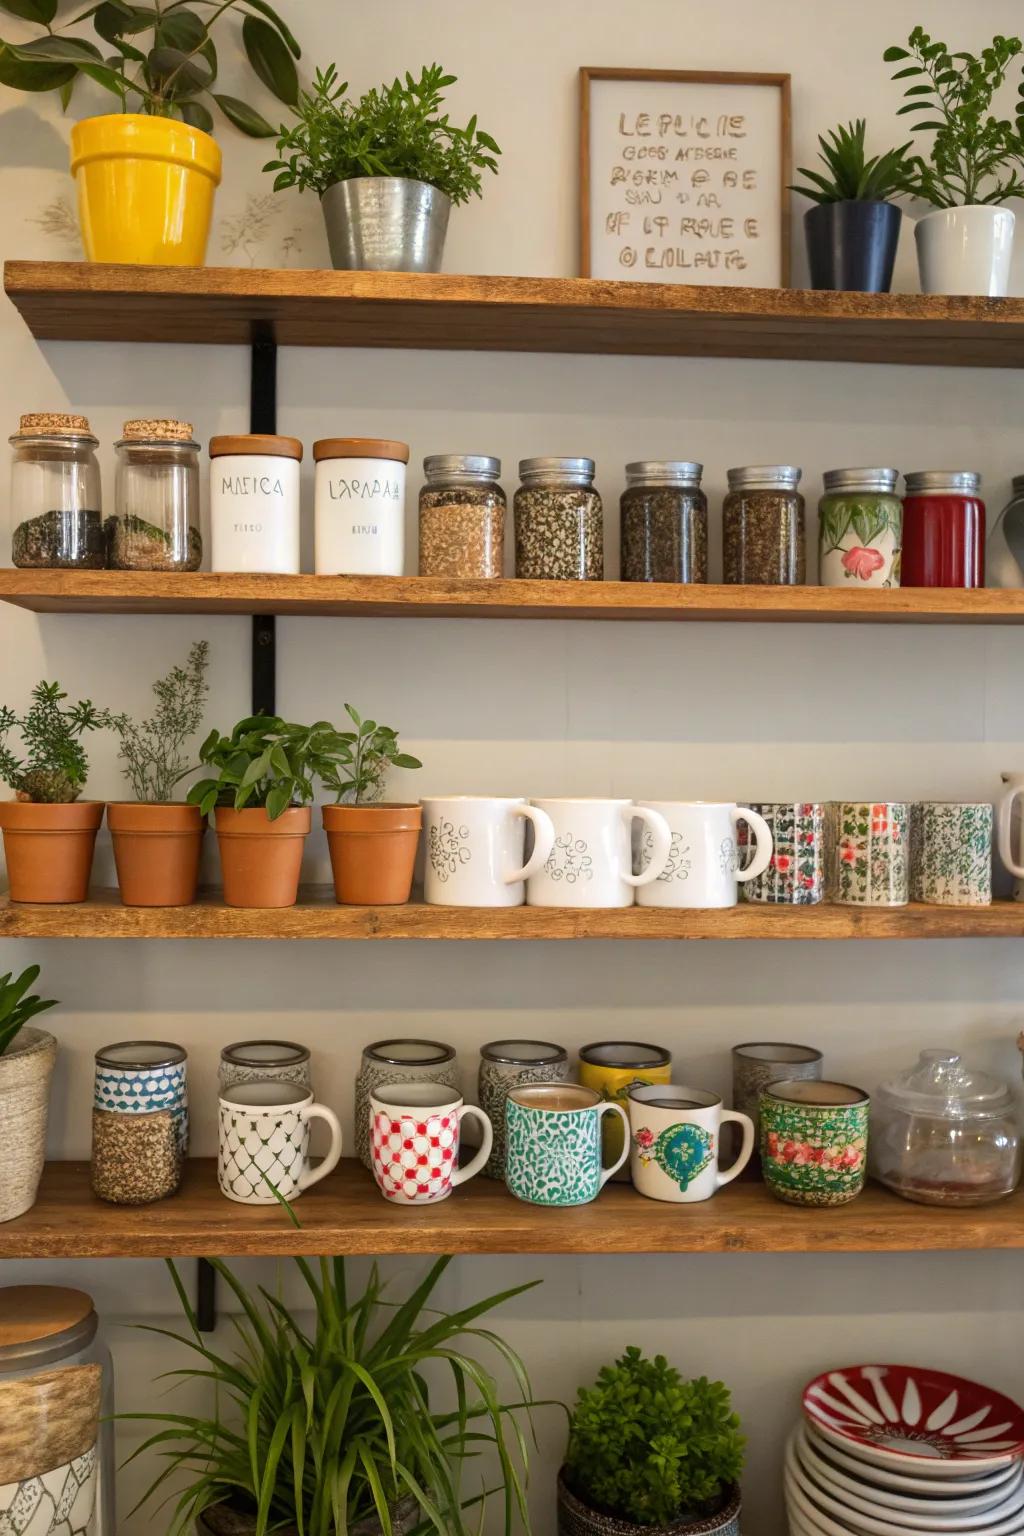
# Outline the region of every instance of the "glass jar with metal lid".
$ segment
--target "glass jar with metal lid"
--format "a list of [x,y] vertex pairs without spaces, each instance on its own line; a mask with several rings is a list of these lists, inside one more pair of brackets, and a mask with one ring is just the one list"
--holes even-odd
[[805,581],[805,541],[804,500],[798,489],[802,471],[799,467],[783,465],[737,467],[727,470],[729,490],[723,505],[723,559],[725,583],[735,584],[800,585]]
[[108,567],[115,569],[195,571],[202,561],[202,542],[199,524],[199,444],[193,440],[191,423],[170,419],[138,419],[125,422],[122,439],[116,443],[115,511],[104,523]]
[[444,454],[428,456],[424,461],[426,483],[419,493],[419,575],[424,576],[499,578],[503,573],[506,496],[499,482],[501,459],[483,455]]
[[700,486],[703,465],[690,461],[639,461],[626,465],[626,488],[621,497],[621,576],[624,581],[706,583],[708,535],[707,500]]
[[974,471],[929,470],[907,473],[903,515],[902,586],[907,587],[976,588],[984,586],[985,506],[980,496],[981,475]]
[[521,484],[514,497],[515,547],[515,574],[520,579],[603,580],[603,512],[601,499],[593,484],[596,464],[589,458],[538,457],[520,460],[519,471]]
[[884,1083],[873,1097],[869,1149],[870,1171],[878,1180],[905,1197],[919,1203],[958,1206],[985,1204],[1012,1193],[1021,1174],[1021,1140],[1013,1097],[1006,1082],[965,1066],[960,1055],[945,1049],[923,1050],[916,1065]]
[[13,565],[23,568],[62,568],[101,569],[105,566],[100,471],[95,452],[98,443],[85,416],[60,413],[34,413],[21,416],[18,431],[8,439],[13,450],[10,497]]
[[896,491],[898,471],[891,468],[860,467],[825,471],[824,494],[819,504],[819,582],[824,587],[899,587],[902,537],[902,503]]

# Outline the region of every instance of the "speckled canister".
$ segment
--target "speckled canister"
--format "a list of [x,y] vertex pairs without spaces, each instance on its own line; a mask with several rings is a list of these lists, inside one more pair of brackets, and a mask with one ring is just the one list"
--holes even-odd
[[910,894],[913,901],[946,906],[982,906],[992,904],[992,872],[993,806],[987,803],[916,802],[910,806],[911,847],[910,858]]
[[778,1042],[748,1042],[732,1048],[732,1073],[733,1079],[732,1108],[751,1117],[759,1134],[759,1108],[761,1094],[770,1083],[788,1080],[820,1080],[823,1075],[823,1057],[821,1051],[809,1046]]
[[145,1205],[175,1193],[180,1183],[189,1140],[189,1120],[186,1051],[175,1043],[159,1041],[131,1041],[112,1044],[97,1051],[92,1129],[91,1182],[95,1195],[113,1204]]
[[493,1135],[491,1155],[483,1171],[492,1178],[504,1179],[506,1164],[506,1106],[509,1093],[514,1089],[529,1085],[567,1082],[571,1076],[571,1068],[565,1048],[549,1042],[511,1039],[491,1042],[482,1047],[478,1083],[478,1103],[491,1120]]
[[355,1080],[354,1111],[355,1146],[358,1158],[368,1170],[372,1168],[370,1144],[370,1098],[380,1086],[391,1083],[428,1082],[440,1084],[457,1091],[460,1085],[455,1048],[442,1042],[418,1039],[401,1038],[379,1041],[364,1048],[359,1072]]
[[539,580],[603,580],[603,511],[601,499],[593,484],[595,467],[593,459],[541,457],[520,460],[519,471],[521,484],[514,497],[515,553],[515,577]]

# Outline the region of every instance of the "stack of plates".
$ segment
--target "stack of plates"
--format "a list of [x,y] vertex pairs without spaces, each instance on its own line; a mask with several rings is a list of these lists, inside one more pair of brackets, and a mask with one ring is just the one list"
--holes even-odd
[[996,1391],[945,1373],[897,1365],[859,1365],[825,1373],[809,1383],[803,1394],[803,1418],[787,1444],[785,1486],[791,1536],[1024,1536],[1024,1411]]

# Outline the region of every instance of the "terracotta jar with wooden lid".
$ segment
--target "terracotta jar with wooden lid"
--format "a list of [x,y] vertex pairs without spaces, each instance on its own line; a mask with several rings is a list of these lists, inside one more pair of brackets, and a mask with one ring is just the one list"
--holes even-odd
[[315,475],[315,567],[317,574],[403,575],[404,571],[405,499],[409,445],[395,440],[350,437],[322,439],[314,443]]
[[199,524],[199,444],[193,440],[191,423],[170,419],[137,419],[124,422],[122,439],[116,442],[115,511],[104,523],[108,567],[115,569],[195,571],[202,561],[202,542]]
[[210,440],[211,476],[210,486],[211,568],[215,571],[284,574],[297,574],[300,569],[300,465],[304,448],[297,438],[268,434],[217,436]]

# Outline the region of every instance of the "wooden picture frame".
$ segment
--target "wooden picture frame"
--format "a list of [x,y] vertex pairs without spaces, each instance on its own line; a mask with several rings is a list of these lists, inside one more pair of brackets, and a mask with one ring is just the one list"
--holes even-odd
[[[771,73],[580,67],[580,275],[585,277],[735,286],[788,287],[790,277],[790,229],[788,185],[791,179],[791,90],[789,73]],[[727,141],[716,146],[736,153],[724,170],[712,170],[700,199],[730,195],[721,184],[726,175],[754,176],[752,185],[734,187],[733,213],[712,201],[698,217],[695,208],[691,217],[720,232],[729,227],[734,235],[728,246],[712,242],[701,246],[699,236],[675,234],[681,245],[666,248],[664,241],[675,231],[656,227],[662,219],[669,226],[664,203],[627,209],[608,207],[618,196],[610,192],[602,199],[609,241],[599,252],[594,249],[594,169],[596,101],[601,82],[679,86],[727,87],[741,94],[745,88],[770,88],[778,93],[778,137],[765,158],[779,170],[777,265],[774,244],[754,247],[766,207],[774,215],[774,202],[757,164],[743,164],[740,143]],[[646,116],[646,135],[668,152],[650,168],[671,168],[670,150],[692,152],[698,145],[682,146],[675,138],[684,113],[636,113],[640,92],[628,90],[634,127]],[[714,118],[702,116],[695,121],[709,126],[705,138],[719,138],[718,127],[736,141],[744,136],[735,125],[743,119],[734,109],[726,114],[720,105]],[[736,217],[754,193],[759,199],[753,217]],[[609,165],[609,129],[601,125],[603,162]],[[643,189],[629,188],[624,179],[620,198],[645,196]],[[626,110],[621,110],[619,133],[625,133]],[[674,127],[661,130],[666,117]],[[766,271],[775,274],[775,282],[766,279]],[[646,227],[655,222],[653,235]]]

